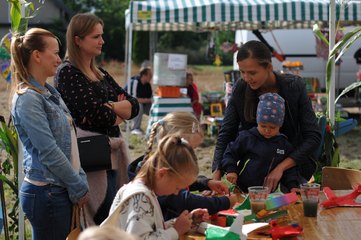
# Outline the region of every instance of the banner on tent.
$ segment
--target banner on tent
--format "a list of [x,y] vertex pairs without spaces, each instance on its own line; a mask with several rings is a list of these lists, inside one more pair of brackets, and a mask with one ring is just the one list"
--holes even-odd
[[[255,29],[296,28],[311,28],[315,22],[321,25],[328,22],[330,0],[276,0],[272,1],[266,0],[251,1],[245,0],[224,1],[216,0],[191,1],[175,0],[150,0],[148,1],[132,1],[130,4],[130,23],[135,31],[194,31],[227,30],[246,29],[251,30]],[[349,24],[361,22],[361,1],[338,1],[336,8],[336,18]]]

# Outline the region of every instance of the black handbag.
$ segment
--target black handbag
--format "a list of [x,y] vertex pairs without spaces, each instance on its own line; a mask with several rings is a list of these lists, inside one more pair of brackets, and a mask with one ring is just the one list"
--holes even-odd
[[87,172],[92,171],[105,170],[109,170],[112,168],[111,161],[111,151],[110,140],[107,135],[99,134],[101,135],[88,136],[82,137],[78,137],[78,143],[79,155],[82,168]]

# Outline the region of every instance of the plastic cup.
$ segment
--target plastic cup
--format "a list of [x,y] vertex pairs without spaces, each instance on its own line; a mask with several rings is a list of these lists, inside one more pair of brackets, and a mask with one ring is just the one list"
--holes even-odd
[[305,183],[300,185],[302,201],[303,201],[304,216],[307,217],[317,217],[318,204],[319,200],[320,190],[320,184],[312,183]]
[[251,210],[253,214],[257,214],[260,211],[264,209],[266,209],[266,202],[268,195],[268,187],[258,186],[253,186],[248,188],[249,200],[250,200]]

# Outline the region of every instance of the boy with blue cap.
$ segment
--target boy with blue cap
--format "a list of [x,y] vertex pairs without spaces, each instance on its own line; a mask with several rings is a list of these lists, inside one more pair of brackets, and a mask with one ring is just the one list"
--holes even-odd
[[[276,93],[265,93],[259,97],[259,101],[257,109],[257,127],[239,132],[237,139],[233,142],[229,143],[223,157],[222,164],[222,168],[227,174],[226,179],[232,183],[237,185],[243,192],[248,192],[248,187],[253,186],[262,186],[267,178],[268,174],[294,150],[293,146],[289,143],[286,136],[280,133],[280,129],[283,123],[285,114],[285,102],[283,98]],[[298,188],[301,179],[296,166],[285,171],[280,181],[285,188],[281,189],[288,193],[291,189]]]

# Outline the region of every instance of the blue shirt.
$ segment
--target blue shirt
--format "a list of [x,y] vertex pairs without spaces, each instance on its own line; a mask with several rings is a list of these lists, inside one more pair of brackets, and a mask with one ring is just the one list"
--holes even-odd
[[43,87],[33,79],[29,82],[44,93],[41,93],[29,88],[22,94],[14,94],[12,102],[12,118],[19,137],[23,145],[23,151],[24,155],[23,166],[25,175],[28,179],[38,181],[49,183],[63,187],[68,190],[69,197],[72,202],[76,202],[89,191],[85,173],[82,168],[78,174],[73,168],[71,164],[71,127],[68,120],[70,113],[57,90],[48,84]]

